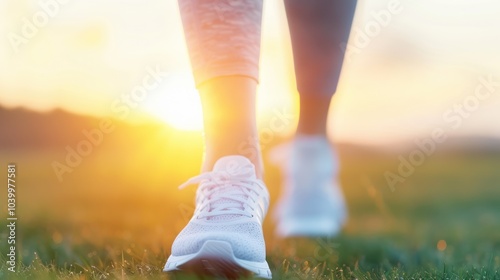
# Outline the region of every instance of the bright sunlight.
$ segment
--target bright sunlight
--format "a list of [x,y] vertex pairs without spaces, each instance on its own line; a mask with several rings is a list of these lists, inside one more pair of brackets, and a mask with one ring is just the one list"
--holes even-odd
[[199,96],[190,73],[174,74],[153,93],[144,104],[144,110],[148,113],[177,129],[189,131],[193,131],[202,130],[203,127],[202,112]]

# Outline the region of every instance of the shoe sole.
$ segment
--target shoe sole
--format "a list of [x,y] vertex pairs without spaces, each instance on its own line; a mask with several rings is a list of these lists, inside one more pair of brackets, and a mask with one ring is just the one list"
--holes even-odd
[[344,222],[343,220],[339,221],[336,221],[332,219],[313,219],[297,219],[279,222],[276,228],[276,234],[281,237],[299,237],[301,236],[308,237],[337,236],[341,232]]
[[171,255],[168,259],[163,270],[165,272],[184,271],[193,272],[199,275],[204,275],[216,277],[222,277],[230,279],[237,279],[243,276],[247,277],[252,275],[260,278],[271,279],[271,272],[266,261],[262,262],[254,262],[239,259],[235,257],[230,243],[225,241],[213,240],[209,240],[205,242],[197,253],[181,256],[175,256]]

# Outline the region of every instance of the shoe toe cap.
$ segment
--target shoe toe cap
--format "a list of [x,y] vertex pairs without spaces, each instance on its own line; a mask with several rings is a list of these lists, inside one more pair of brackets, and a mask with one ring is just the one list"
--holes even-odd
[[221,223],[207,224],[198,224],[190,222],[177,237],[172,246],[172,254],[178,256],[193,254],[198,252],[206,241],[211,240],[225,241],[230,243],[235,257],[243,260],[254,261],[265,261],[265,246],[261,226],[256,223],[249,223],[233,224],[229,225]]

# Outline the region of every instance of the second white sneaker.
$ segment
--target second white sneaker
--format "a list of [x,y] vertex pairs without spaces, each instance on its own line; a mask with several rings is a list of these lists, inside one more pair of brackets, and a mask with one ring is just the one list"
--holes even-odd
[[277,225],[277,234],[284,237],[297,236],[333,236],[339,233],[346,219],[346,209],[343,195],[337,180],[338,167],[338,161],[334,152],[326,138],[317,136],[303,136],[297,138],[287,146],[278,147],[274,152],[274,161],[281,165],[284,175],[283,193],[277,204],[275,214]]
[[196,208],[193,216],[186,227],[179,233],[172,246],[171,256],[167,260],[164,271],[184,270],[206,275],[229,278],[252,275],[263,278],[271,279],[271,273],[266,259],[265,246],[262,229],[262,223],[269,204],[269,193],[263,182],[256,178],[254,165],[247,158],[240,156],[227,156],[218,160],[211,172],[204,173],[191,179],[182,186],[199,183],[196,198]]

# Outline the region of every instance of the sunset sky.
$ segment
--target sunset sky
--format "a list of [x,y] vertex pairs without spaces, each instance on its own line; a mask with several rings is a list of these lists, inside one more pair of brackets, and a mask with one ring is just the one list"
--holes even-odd
[[[176,0],[88,0],[84,1],[68,0],[58,2],[54,0],[0,0],[0,105],[10,107],[20,106],[43,111],[59,108],[81,114],[122,117],[128,121],[142,121],[146,115],[151,115],[181,129],[199,129],[201,121],[200,107],[193,83]],[[438,126],[451,135],[500,137],[500,2],[496,0],[366,0],[359,2],[340,87],[332,105],[331,132],[335,140],[376,143],[407,141],[428,136]],[[282,0],[265,1],[259,96],[259,123],[263,128],[275,112],[297,112],[297,96],[294,88],[293,65]],[[120,114],[121,96],[141,86],[145,78],[158,82],[127,116]],[[285,133],[292,133],[295,118]]]

